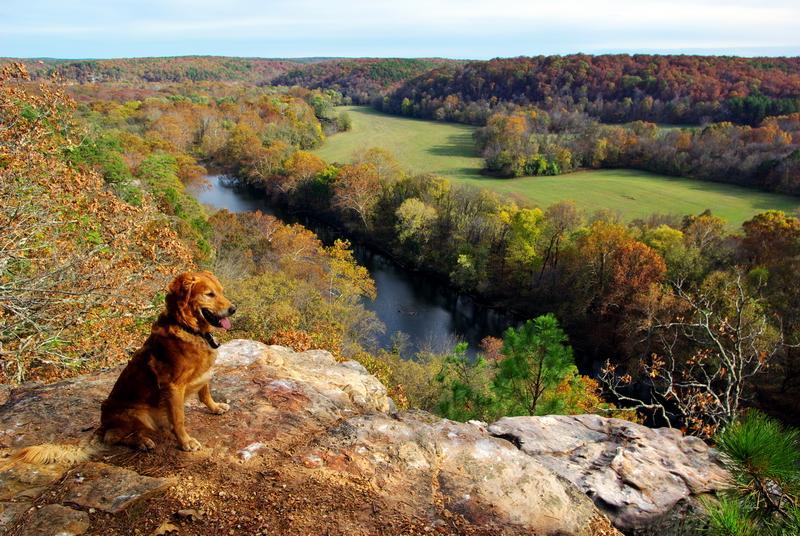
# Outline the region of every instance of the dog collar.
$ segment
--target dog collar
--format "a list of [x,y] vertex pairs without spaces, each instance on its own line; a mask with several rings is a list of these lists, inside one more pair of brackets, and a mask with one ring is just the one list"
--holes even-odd
[[220,345],[218,342],[210,332],[208,332],[202,335],[202,336],[206,341],[212,349],[216,349],[220,347]]
[[213,349],[217,349],[220,347],[220,343],[216,340],[211,332],[203,333],[192,329],[180,323],[180,327],[186,332],[192,335],[197,336],[201,338]]

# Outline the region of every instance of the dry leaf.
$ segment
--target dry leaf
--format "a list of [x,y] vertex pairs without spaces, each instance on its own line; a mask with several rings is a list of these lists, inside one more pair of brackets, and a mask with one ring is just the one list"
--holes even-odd
[[160,536],[179,531],[178,527],[167,521],[165,521],[153,532],[153,536]]

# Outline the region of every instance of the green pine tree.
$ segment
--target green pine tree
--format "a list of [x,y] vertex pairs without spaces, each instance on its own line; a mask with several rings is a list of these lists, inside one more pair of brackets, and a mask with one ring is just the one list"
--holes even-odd
[[499,362],[492,388],[496,398],[495,402],[498,414],[512,416],[558,413],[560,404],[555,389],[563,380],[575,370],[573,354],[566,335],[553,314],[547,314],[528,321],[517,329],[509,328],[504,335],[503,353],[504,359]]

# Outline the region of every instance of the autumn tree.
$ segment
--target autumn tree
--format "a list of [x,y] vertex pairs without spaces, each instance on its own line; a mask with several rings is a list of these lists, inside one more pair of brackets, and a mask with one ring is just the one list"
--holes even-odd
[[506,250],[506,261],[512,270],[516,271],[518,278],[530,287],[535,283],[534,273],[540,261],[540,254],[538,250],[539,241],[544,225],[544,213],[539,209],[532,209],[511,207],[510,210],[501,213],[501,217],[508,224],[508,234]]
[[753,265],[775,266],[785,259],[790,259],[800,254],[800,218],[790,216],[781,211],[771,210],[758,214],[741,225],[745,233],[742,242],[742,250]]
[[597,220],[589,229],[587,233],[578,239],[574,256],[571,260],[578,272],[578,281],[581,286],[580,292],[583,296],[582,306],[603,315],[624,312],[635,296],[647,290],[652,284],[660,282],[666,271],[664,261],[656,251],[633,238],[624,226]]
[[395,213],[397,220],[397,235],[399,240],[404,243],[414,241],[423,245],[429,239],[433,224],[435,222],[437,215],[436,209],[417,198],[408,198],[398,207]]
[[334,244],[324,250],[328,266],[327,270],[328,288],[327,293],[329,300],[341,300],[352,304],[363,297],[375,299],[377,295],[375,284],[366,268],[358,264],[353,254],[350,242],[337,239]]
[[675,297],[664,310],[649,315],[642,326],[655,344],[651,358],[641,363],[643,380],[650,388],[651,400],[641,400],[625,393],[622,387],[631,381],[631,376],[616,374],[617,366],[607,363],[603,371],[603,381],[620,399],[657,414],[665,424],[679,423],[700,436],[711,437],[719,427],[731,424],[753,394],[754,380],[764,372],[784,346],[782,332],[773,323],[760,293],[761,283],[750,279],[739,270],[712,273],[696,290],[686,289],[680,281],[674,287]]
[[744,235],[741,240],[741,254],[752,278],[758,278],[764,285],[763,292],[767,305],[780,322],[788,344],[781,356],[779,365],[770,371],[770,391],[776,390],[781,393],[781,398],[794,398],[800,389],[800,336],[800,289],[796,283],[797,275],[800,270],[800,219],[778,211],[769,211],[755,216],[743,224]]
[[276,186],[282,193],[287,194],[295,189],[298,185],[309,181],[322,171],[326,166],[324,161],[312,153],[302,150],[295,151],[286,161],[284,173],[277,177],[275,181]]
[[525,117],[520,114],[510,115],[494,114],[489,119],[485,128],[476,132],[476,139],[479,151],[484,156],[487,169],[497,172],[504,176],[518,177],[524,174],[526,161],[528,153],[528,127]]
[[385,149],[377,147],[374,147],[357,152],[354,156],[352,162],[354,164],[362,164],[371,165],[374,169],[380,181],[383,186],[389,186],[401,178],[404,174],[404,170],[393,154]]
[[545,224],[539,239],[542,260],[537,278],[537,285],[541,285],[545,274],[549,271],[553,277],[553,287],[558,272],[562,249],[572,233],[577,229],[582,220],[582,215],[573,201],[562,201],[547,208],[544,217]]
[[379,174],[374,165],[368,163],[344,165],[340,170],[333,187],[334,195],[333,200],[334,206],[343,211],[355,213],[364,227],[368,229],[370,225],[369,222],[372,211],[380,196],[381,191]]
[[666,279],[670,281],[684,281],[699,282],[704,275],[708,259],[703,258],[700,248],[690,243],[687,237],[681,230],[663,224],[656,227],[645,230],[642,237],[642,241],[659,253],[664,260],[667,267]]
[[0,71],[0,283],[0,380],[15,383],[31,379],[50,379],[103,366],[127,358],[127,351],[141,342],[148,321],[159,309],[157,297],[174,274],[194,265],[189,249],[177,237],[164,214],[160,213],[146,195],[139,196],[137,205],[128,203],[109,190],[101,173],[69,162],[69,153],[86,135],[73,118],[74,102],[57,86],[45,83],[31,92],[18,82],[27,78],[23,67],[9,64]]
[[251,175],[256,175],[251,171],[261,160],[264,153],[264,147],[256,132],[251,128],[244,124],[238,124],[232,130],[224,146],[220,149],[218,158],[223,162],[230,164],[240,177],[247,179]]

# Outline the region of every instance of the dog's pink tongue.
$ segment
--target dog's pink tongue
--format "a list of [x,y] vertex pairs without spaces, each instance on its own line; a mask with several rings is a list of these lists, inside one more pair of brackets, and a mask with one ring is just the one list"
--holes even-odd
[[220,324],[223,329],[227,330],[231,328],[231,323],[229,319],[230,318],[225,317],[220,319]]

